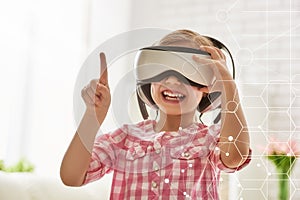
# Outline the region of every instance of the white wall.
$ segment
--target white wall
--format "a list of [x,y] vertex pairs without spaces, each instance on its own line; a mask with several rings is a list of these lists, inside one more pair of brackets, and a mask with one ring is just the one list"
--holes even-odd
[[[126,3],[121,4],[116,1],[84,1],[80,0],[74,1],[22,1],[17,0],[4,3],[0,6],[1,20],[0,50],[1,56],[0,67],[1,108],[0,121],[0,159],[4,159],[7,165],[13,164],[23,156],[35,165],[35,173],[44,176],[58,177],[61,160],[76,130],[77,126],[74,120],[73,101],[73,93],[77,77],[83,63],[93,49],[108,39],[122,32],[128,31],[129,8],[130,4]],[[98,78],[96,73],[94,78]]]
[[0,154],[7,164],[12,164],[24,156],[35,164],[37,173],[52,175],[57,175],[57,167],[62,155],[62,149],[66,147],[66,140],[70,139],[66,132],[73,132],[72,107],[72,93],[74,81],[86,47],[83,42],[84,11],[82,7],[86,6],[83,1],[72,1],[72,9],[70,9],[70,1],[37,1],[16,1],[1,2],[1,21],[5,22],[1,24],[1,74],[1,107],[3,107],[1,114],[1,147]]

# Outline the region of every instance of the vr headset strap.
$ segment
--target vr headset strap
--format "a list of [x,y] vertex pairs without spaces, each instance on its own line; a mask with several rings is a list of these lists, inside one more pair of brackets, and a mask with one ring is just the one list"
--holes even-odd
[[145,103],[143,101],[137,93],[137,98],[139,106],[142,116],[144,120],[148,119],[149,116],[147,111]]

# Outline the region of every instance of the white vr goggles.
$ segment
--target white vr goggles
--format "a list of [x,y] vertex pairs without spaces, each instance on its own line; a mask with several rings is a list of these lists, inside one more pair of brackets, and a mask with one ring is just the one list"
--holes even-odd
[[135,67],[136,77],[138,84],[147,83],[158,81],[158,77],[163,77],[162,74],[169,71],[173,71],[177,72],[185,77],[192,83],[206,86],[211,85],[214,81],[214,74],[211,67],[199,64],[193,60],[192,56],[195,55],[208,59],[211,59],[210,55],[206,52],[199,50],[190,48],[173,46],[154,46],[141,49],[137,52],[135,63]]
[[[211,59],[210,54],[204,51],[197,49],[175,46],[152,46],[150,47],[142,48],[137,53],[134,64],[137,85],[138,101],[143,118],[147,120],[148,115],[145,104],[155,109],[158,109],[151,96],[150,87],[151,89],[151,83],[160,81],[169,76],[174,76],[183,82],[190,85],[200,87],[204,87],[212,85],[216,79],[213,71],[210,66],[204,64],[200,64],[193,60],[192,56],[194,55],[206,59]],[[220,92],[215,92],[209,94],[200,101],[197,110],[202,114],[207,111],[215,108],[220,107]],[[232,60],[231,55],[227,48],[221,43],[222,45],[229,54]],[[234,65],[232,59],[233,75],[234,77]],[[218,117],[217,121],[219,121],[220,115]]]

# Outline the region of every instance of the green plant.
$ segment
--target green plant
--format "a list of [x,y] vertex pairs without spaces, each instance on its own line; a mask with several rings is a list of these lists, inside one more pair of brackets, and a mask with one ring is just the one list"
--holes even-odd
[[27,160],[23,158],[21,159],[15,164],[11,166],[7,167],[5,165],[3,160],[0,160],[0,171],[11,172],[33,172],[34,170],[34,165],[32,164]]
[[2,160],[0,160],[0,171],[4,171],[5,167],[4,165],[4,161]]
[[277,171],[278,179],[279,190],[278,197],[279,200],[288,200],[290,195],[289,187],[290,183],[289,183],[291,172],[293,168],[296,161],[296,158],[298,158],[300,154],[300,148],[296,141],[292,140],[291,140],[287,142],[281,142],[279,141],[275,138],[270,138],[271,142],[268,146],[267,149],[267,157],[275,166]]

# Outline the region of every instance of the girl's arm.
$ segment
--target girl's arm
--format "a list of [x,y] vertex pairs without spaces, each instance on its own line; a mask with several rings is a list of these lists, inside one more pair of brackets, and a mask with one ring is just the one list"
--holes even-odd
[[86,110],[73,139],[70,144],[66,152],[62,162],[60,172],[60,176],[64,184],[70,186],[81,186],[84,181],[86,172],[90,163],[91,155],[95,137],[99,129],[105,118],[111,101],[111,97],[108,85],[107,71],[107,67],[106,60],[104,53],[100,53],[100,58],[101,66],[100,66],[102,74],[100,76],[100,80],[96,79],[91,81],[88,86],[84,87],[82,90],[82,97],[86,105]]
[[[239,166],[246,161],[249,153],[249,137],[246,120],[240,103],[238,92],[236,85],[229,71],[227,70],[225,56],[219,48],[208,46],[203,46],[201,49],[211,54],[212,60],[210,62],[216,76],[216,81],[211,90],[214,91],[221,91],[222,95],[221,96],[221,133],[220,140],[218,146],[220,149],[222,162],[229,168],[235,168]],[[196,61],[202,62],[199,57],[194,57]]]
[[238,91],[235,82],[231,80],[222,82],[223,87],[222,88],[221,108],[222,112],[221,117],[221,133],[220,140],[218,146],[221,152],[221,160],[227,167],[231,168],[235,168],[239,166],[246,161],[249,153],[249,137],[246,120],[239,99]]

